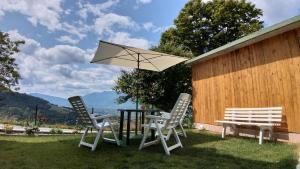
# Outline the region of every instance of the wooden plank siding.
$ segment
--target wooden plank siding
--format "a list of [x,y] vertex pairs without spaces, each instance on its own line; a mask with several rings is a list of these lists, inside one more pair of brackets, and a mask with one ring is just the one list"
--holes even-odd
[[193,119],[195,123],[199,123],[212,124],[216,125],[215,120],[222,120],[224,117],[224,112],[225,108],[236,107],[274,107],[283,106],[283,116],[284,124],[276,130],[300,133],[300,41],[300,28],[294,30],[281,34],[265,40],[203,62],[192,64],[192,71],[193,103],[193,110],[194,114]]

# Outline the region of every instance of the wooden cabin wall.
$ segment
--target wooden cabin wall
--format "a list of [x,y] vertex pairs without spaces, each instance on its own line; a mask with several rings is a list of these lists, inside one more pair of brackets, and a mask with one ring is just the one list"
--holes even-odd
[[192,69],[193,105],[193,119],[195,123],[199,123],[212,124],[216,125],[215,120],[223,119],[225,108],[234,107],[265,107],[282,106],[284,115],[283,119],[285,122],[281,127],[276,130],[300,133],[300,28],[281,34],[255,44],[242,48],[221,56],[202,62],[193,64]]

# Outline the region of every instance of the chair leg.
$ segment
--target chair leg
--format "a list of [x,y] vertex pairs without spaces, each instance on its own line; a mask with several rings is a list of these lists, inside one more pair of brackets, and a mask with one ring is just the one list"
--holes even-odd
[[228,127],[224,124],[223,123],[222,135],[222,139],[224,139],[226,134],[226,127]]
[[159,125],[156,125],[157,127],[158,135],[162,144],[166,154],[169,155],[170,155],[170,151],[168,149],[168,145],[167,147],[166,141],[163,135],[161,130],[158,126]]
[[179,125],[185,138],[187,138],[187,136],[186,132],[183,127],[181,123]]
[[103,133],[103,129],[101,126],[101,129],[99,129],[95,139],[92,147],[92,151],[94,151],[96,149],[98,142],[101,137]]
[[171,135],[172,135],[172,130],[169,130],[166,138],[167,142],[169,140]]
[[[140,151],[143,147],[146,140],[147,139],[150,128],[150,126],[148,127],[146,127],[146,130],[144,132],[143,138],[139,147],[139,149]],[[149,124],[150,125],[151,124],[151,120]]]
[[178,133],[177,133],[175,128],[172,128],[172,130],[173,130],[176,142],[176,144],[179,144],[182,149],[183,147],[183,146],[178,135]]
[[119,147],[120,143],[119,139],[118,139],[114,129],[110,120],[108,118],[108,122],[113,135],[116,142]]
[[261,145],[263,143],[264,131],[264,130],[261,126],[259,134],[259,144]]
[[84,132],[82,136],[79,144],[78,147],[81,147],[81,143],[84,142],[84,141],[89,129],[89,127],[87,127]]

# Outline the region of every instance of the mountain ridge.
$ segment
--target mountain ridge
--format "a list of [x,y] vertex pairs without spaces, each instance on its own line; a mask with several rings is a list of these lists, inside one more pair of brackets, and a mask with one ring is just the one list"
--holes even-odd
[[[116,101],[117,97],[118,99],[118,95],[116,92],[112,91],[105,91],[101,92],[95,92],[87,94],[83,96],[82,97],[88,107],[92,107],[98,109],[111,109],[130,108],[135,108],[135,104],[131,102],[127,102],[122,104],[118,104]],[[51,103],[56,105],[66,107],[70,107],[70,105],[67,99],[65,98],[58,97],[44,94],[38,93],[30,93],[29,95],[40,98],[46,100]]]

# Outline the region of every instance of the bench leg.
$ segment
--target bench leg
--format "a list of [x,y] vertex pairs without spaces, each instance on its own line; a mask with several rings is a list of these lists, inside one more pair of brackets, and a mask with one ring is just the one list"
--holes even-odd
[[226,127],[228,127],[224,124],[223,123],[222,135],[222,139],[224,139],[226,134]]
[[274,140],[273,137],[273,128],[271,126],[269,129],[269,137],[270,141]]
[[264,128],[261,127],[260,129],[259,136],[259,144],[261,145],[263,142],[264,132]]
[[233,135],[235,136],[239,136],[239,130],[237,126],[238,125],[232,125],[232,128],[234,131]]

